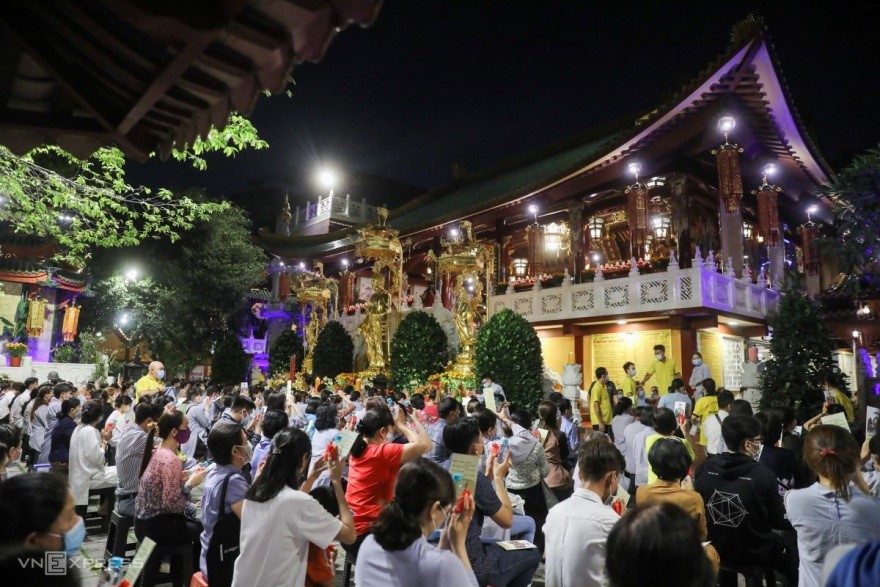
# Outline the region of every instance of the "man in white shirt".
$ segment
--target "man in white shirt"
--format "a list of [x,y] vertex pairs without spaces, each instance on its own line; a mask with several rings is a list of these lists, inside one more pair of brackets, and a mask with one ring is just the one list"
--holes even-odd
[[603,502],[615,495],[625,466],[624,457],[613,444],[599,440],[584,442],[579,455],[579,486],[570,499],[561,502],[550,510],[543,528],[546,542],[545,559],[546,585],[577,585],[585,587],[602,586],[607,583],[605,571],[605,547],[608,535],[620,516]]
[[636,451],[635,441],[636,437],[642,437],[641,433],[651,428],[653,421],[653,408],[649,407],[641,407],[637,409],[637,420],[626,426],[624,430],[622,441],[624,445],[624,454],[626,465],[625,469],[627,477],[630,479],[630,487],[635,488],[636,484],[635,478],[636,468],[636,461],[635,457]]
[[2,383],[0,389],[3,393],[0,393],[0,421],[10,421],[10,413],[12,404],[18,394],[14,386],[22,384],[15,384],[7,380]]
[[485,375],[482,379],[482,387],[476,395],[480,401],[484,401],[483,398],[484,394],[490,391],[497,396],[501,397],[502,401],[506,401],[506,396],[502,387],[493,381],[491,375]]
[[24,427],[24,409],[31,399],[31,394],[37,387],[38,381],[36,377],[31,377],[24,380],[24,391],[16,397],[12,404],[10,418],[12,423],[16,425],[20,429],[26,431]]
[[725,389],[717,393],[717,400],[719,409],[717,413],[708,417],[706,421],[702,423],[707,438],[706,451],[708,456],[720,454],[727,452],[727,447],[723,439],[721,432],[721,423],[729,414],[729,408],[734,400],[733,393]]

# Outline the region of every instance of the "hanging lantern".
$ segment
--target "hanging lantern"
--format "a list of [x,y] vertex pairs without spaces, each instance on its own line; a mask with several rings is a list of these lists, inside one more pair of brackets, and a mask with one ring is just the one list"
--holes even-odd
[[38,337],[42,334],[44,321],[45,317],[46,301],[40,298],[34,298],[30,300],[29,305],[26,326],[26,331],[29,337]]
[[718,127],[724,135],[724,143],[711,152],[716,158],[719,180],[718,184],[720,197],[725,209],[729,213],[739,212],[743,195],[743,188],[738,154],[744,151],[738,144],[728,142],[728,134],[735,126],[735,119],[730,116],[724,116],[719,120]]
[[65,342],[72,342],[75,338],[77,334],[79,316],[80,312],[80,308],[72,304],[65,309],[62,325],[62,337]]
[[780,244],[780,234],[781,230],[778,213],[778,196],[779,188],[769,183],[768,177],[775,172],[775,166],[771,164],[766,164],[763,169],[762,185],[756,191],[758,206],[759,228],[759,235],[769,247]]
[[587,224],[589,239],[590,237],[590,243],[597,242],[601,242],[605,222],[603,218],[597,216],[589,219]]
[[743,223],[743,236],[746,241],[750,241],[753,237],[754,229],[752,225],[748,223]]
[[564,222],[560,223],[552,223],[548,224],[543,227],[544,239],[544,247],[547,252],[555,253],[558,258],[560,252],[570,250],[570,231],[568,225]]
[[526,275],[527,268],[528,264],[528,259],[524,258],[512,258],[513,271],[514,275],[518,277],[522,277]]
[[528,249],[528,258],[530,275],[535,276],[543,272],[544,260],[544,234],[542,228],[536,224],[532,224],[527,227]]
[[819,271],[819,255],[818,246],[819,232],[818,225],[810,221],[806,223],[799,228],[802,240],[803,265],[806,274],[811,276],[818,275]]
[[652,219],[652,224],[654,236],[658,239],[664,239],[669,235],[670,222],[670,218],[665,216],[657,216]]
[[648,228],[647,210],[648,198],[648,191],[643,184],[639,183],[639,174],[641,171],[641,165],[637,163],[631,163],[628,170],[635,175],[636,182],[626,188],[625,193],[628,196],[627,201],[627,218],[631,235],[632,242],[643,242]]

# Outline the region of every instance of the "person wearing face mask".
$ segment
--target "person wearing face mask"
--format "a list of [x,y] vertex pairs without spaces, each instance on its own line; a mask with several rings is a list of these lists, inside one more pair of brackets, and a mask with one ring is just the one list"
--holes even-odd
[[[148,536],[159,545],[193,545],[193,568],[199,565],[201,524],[194,518],[195,508],[190,501],[190,490],[202,483],[206,474],[205,468],[199,468],[191,473],[184,471],[182,462],[177,453],[181,444],[186,442],[190,437],[186,416],[177,410],[170,413],[163,413],[156,426],[150,429],[145,442],[140,471],[140,479],[135,504],[135,514],[134,531],[139,541]],[[155,450],[153,441],[157,433],[161,441]]]
[[164,394],[166,390],[166,386],[164,382],[165,374],[165,369],[163,364],[158,361],[154,361],[149,364],[148,373],[139,379],[135,384],[135,401],[139,403],[141,396],[147,396],[151,397],[157,394]]
[[643,385],[654,376],[656,376],[656,385],[660,396],[667,394],[672,383],[673,379],[681,377],[679,369],[674,361],[666,356],[666,350],[664,345],[658,344],[653,347],[655,355],[655,359],[649,367],[641,383]]
[[63,401],[58,420],[52,432],[51,441],[51,448],[48,459],[53,471],[66,475],[68,471],[69,455],[71,436],[76,428],[80,402],[75,397]]
[[608,373],[606,367],[600,367],[595,370],[596,379],[591,386],[590,391],[590,420],[592,427],[610,435],[613,434],[610,427],[613,417],[611,396],[607,387],[608,381]]
[[212,421],[214,392],[213,388],[204,389],[200,387],[195,387],[190,390],[189,397],[192,404],[186,412],[191,432],[190,439],[181,448],[182,452],[191,458],[203,458],[207,452],[207,440]]
[[[235,562],[232,585],[236,587],[249,587],[255,585],[305,585],[309,544],[325,550],[334,539],[344,544],[352,544],[356,538],[355,523],[342,489],[342,460],[325,461],[325,466],[315,469],[308,475],[311,451],[311,443],[306,433],[298,429],[286,428],[274,436],[269,456],[246,495],[241,511],[240,554]],[[328,470],[339,511],[338,518],[326,511],[315,498],[308,494],[315,479],[323,470]],[[362,573],[358,560],[358,576]]]
[[[365,541],[357,565],[354,584],[358,587],[380,585],[419,585],[425,587],[466,586],[477,587],[478,581],[472,570],[466,545],[467,533],[474,511],[473,497],[464,498],[460,512],[453,511],[456,501],[455,488],[450,474],[438,465],[425,459],[418,459],[401,467],[392,500],[383,508],[371,534]],[[437,547],[426,540],[448,520]]]
[[8,470],[11,465],[17,462],[17,469],[19,473],[23,472],[25,466],[21,462],[23,451],[21,430],[13,424],[9,423],[0,424],[0,482],[5,481],[8,477]]
[[[25,473],[11,478],[0,485],[0,518],[3,522],[0,526],[0,544],[18,545],[46,552],[64,552],[70,557],[79,555],[86,533],[84,521],[75,511],[74,501],[64,477],[55,473]],[[72,568],[67,573],[75,572]]]
[[122,515],[133,518],[135,514],[135,499],[137,494],[140,474],[140,467],[149,430],[155,427],[163,412],[162,407],[150,402],[142,402],[135,410],[135,417],[134,424],[125,428],[119,438],[116,451],[116,460],[118,483],[116,491],[116,511]]
[[621,517],[604,503],[615,495],[625,466],[624,457],[613,444],[599,440],[590,440],[583,444],[578,458],[579,484],[572,497],[551,508],[543,527],[546,543],[545,581],[547,585],[576,585],[587,587],[606,585],[605,566],[605,546],[608,536]]
[[502,387],[493,381],[491,375],[485,375],[482,379],[481,386],[477,397],[481,402],[484,401],[484,394],[490,392],[494,394],[497,404],[506,401],[506,396]]
[[621,386],[622,396],[630,398],[635,406],[637,400],[638,394],[639,383],[636,379],[637,371],[635,364],[631,362],[627,362],[623,365],[623,369],[625,376]]
[[763,438],[761,423],[751,416],[730,415],[722,421],[722,435],[728,450],[703,462],[696,470],[693,484],[696,491],[700,493],[706,505],[708,538],[726,565],[750,567],[759,566],[771,568],[779,565],[781,573],[787,572],[783,548],[775,539],[773,530],[792,530],[785,518],[782,498],[779,493],[775,473],[757,461]]
[[201,547],[200,569],[206,580],[213,586],[227,586],[231,584],[234,562],[238,552],[241,513],[245,495],[249,487],[248,481],[241,473],[242,467],[251,461],[252,449],[240,424],[228,422],[218,422],[208,435],[208,447],[216,465],[208,474],[204,483],[201,518],[203,529],[200,537]]
[[[433,446],[431,439],[418,420],[409,418],[404,409],[399,409],[395,416],[386,406],[378,406],[367,411],[356,427],[358,435],[350,451],[348,484],[346,491],[346,498],[352,509],[357,533],[357,541],[345,550],[356,558],[358,548],[368,534],[371,525],[378,517],[383,506],[393,498],[393,491],[398,472],[402,465],[425,455]],[[406,438],[407,444],[391,443],[395,433],[400,433]]]
[[260,415],[256,413],[256,405],[252,399],[242,395],[235,395],[229,408],[224,411],[219,421],[229,421],[241,424],[252,446],[259,442],[259,435],[254,432],[255,428],[260,420]]
[[694,352],[692,356],[692,361],[693,369],[688,384],[694,390],[693,398],[696,402],[705,392],[703,382],[707,379],[711,378],[711,373],[708,367],[703,361],[702,355],[698,352]]
[[[69,460],[69,483],[77,506],[83,512],[88,503],[88,495],[90,490],[113,487],[117,485],[117,470],[115,466],[105,466],[105,454],[110,431],[102,433],[96,426],[102,414],[102,407],[99,401],[89,401],[82,406],[80,417],[81,423],[74,431],[70,439]],[[108,505],[105,501],[98,512],[102,515],[107,515],[106,509]]]

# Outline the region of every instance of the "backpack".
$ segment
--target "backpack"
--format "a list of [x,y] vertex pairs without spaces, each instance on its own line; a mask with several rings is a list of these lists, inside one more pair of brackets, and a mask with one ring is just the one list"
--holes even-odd
[[208,547],[206,558],[206,563],[211,587],[231,587],[235,561],[240,553],[240,536],[241,520],[231,511],[227,513],[225,502],[229,478],[239,473],[231,473],[224,478],[221,491],[220,502],[220,510]]

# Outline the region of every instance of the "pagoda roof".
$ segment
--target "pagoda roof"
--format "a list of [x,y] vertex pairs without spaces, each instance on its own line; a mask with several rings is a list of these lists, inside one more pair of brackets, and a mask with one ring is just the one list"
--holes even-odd
[[[514,205],[534,196],[557,200],[592,191],[612,180],[623,186],[622,162],[637,153],[644,167],[650,166],[651,159],[681,148],[704,154],[721,140],[714,123],[724,112],[735,110],[739,124],[730,138],[743,144],[747,151],[775,161],[780,172],[777,182],[793,200],[818,193],[820,186],[827,183],[832,172],[799,118],[763,25],[754,21],[746,34],[661,106],[641,114],[621,119],[551,146],[482,171],[464,175],[413,200],[389,213],[389,222],[404,237],[497,208]],[[357,235],[355,228],[319,235],[296,237],[271,233],[263,229],[254,242],[271,253],[286,257],[317,257],[352,245]]]
[[9,258],[0,258],[0,281],[4,281],[50,287],[79,293],[85,290],[90,280],[89,277],[58,269],[52,271],[42,264],[29,261]]
[[382,0],[52,0],[6,0],[0,3],[0,143],[21,154],[41,144],[55,144],[82,158],[104,145],[115,144],[131,157],[143,161],[154,151],[166,158],[173,148],[191,144],[198,137],[205,137],[212,126],[223,129],[231,112],[249,113],[265,90],[275,93],[285,90],[293,67],[301,62],[321,60],[334,35],[350,24],[370,25],[378,14]]

